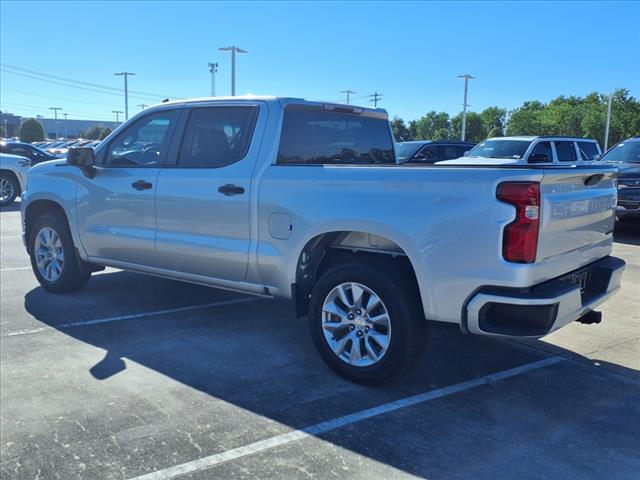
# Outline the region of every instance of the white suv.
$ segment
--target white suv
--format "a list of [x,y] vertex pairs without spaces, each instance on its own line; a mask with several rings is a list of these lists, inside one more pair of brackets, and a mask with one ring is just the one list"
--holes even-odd
[[598,142],[594,139],[575,137],[551,136],[516,136],[512,137],[495,137],[481,142],[466,154],[463,158],[441,162],[445,164],[462,164],[475,163],[508,165],[515,164],[552,164],[556,163],[565,165],[575,163],[590,162],[596,159],[601,152]]

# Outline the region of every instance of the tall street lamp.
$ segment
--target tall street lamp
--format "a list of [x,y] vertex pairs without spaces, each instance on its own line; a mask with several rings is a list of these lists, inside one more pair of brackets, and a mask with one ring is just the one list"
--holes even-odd
[[231,71],[232,78],[231,95],[234,96],[236,91],[235,86],[235,79],[236,75],[235,71],[236,57],[236,53],[248,53],[248,51],[242,49],[236,46],[231,46],[227,47],[222,47],[218,49],[221,51],[231,51],[232,65],[232,73]]
[[468,74],[458,75],[458,78],[463,78],[465,82],[464,85],[464,91],[463,112],[462,125],[461,140],[465,142],[466,128],[467,105],[468,85],[468,80],[476,78]]

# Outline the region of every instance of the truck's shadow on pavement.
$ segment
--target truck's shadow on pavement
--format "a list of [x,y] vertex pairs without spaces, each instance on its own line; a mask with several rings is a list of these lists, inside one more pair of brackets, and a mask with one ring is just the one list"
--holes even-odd
[[640,246],[640,220],[633,223],[616,222],[614,233],[614,241],[617,243]]
[[[65,297],[52,295],[37,287],[25,296],[25,309],[43,323],[107,352],[102,362],[86,366],[97,382],[126,372],[126,361],[133,361],[185,385],[259,415],[297,429],[411,395],[465,381],[548,357],[549,353],[512,342],[462,335],[456,327],[433,327],[426,352],[417,367],[408,375],[379,387],[362,387],[342,380],[327,369],[314,350],[305,321],[296,321],[288,303],[258,299],[236,304],[81,327],[69,327],[62,324],[131,313],[122,309],[155,303],[154,310],[247,297],[125,272],[96,274],[86,289]],[[615,466],[600,454],[590,457],[590,475],[616,477],[638,463],[633,451],[640,417],[639,384],[624,375],[612,374],[573,359],[526,375],[454,395],[396,413],[392,419],[385,415],[321,436],[324,440],[421,477],[472,476],[478,478],[569,476],[572,470],[558,470],[558,465],[581,465],[590,451],[616,451]],[[546,455],[545,460],[536,463],[535,474],[530,470],[532,462],[530,455]],[[153,390],[134,392],[141,400],[153,398]],[[111,311],[97,313],[99,304],[111,305]]]

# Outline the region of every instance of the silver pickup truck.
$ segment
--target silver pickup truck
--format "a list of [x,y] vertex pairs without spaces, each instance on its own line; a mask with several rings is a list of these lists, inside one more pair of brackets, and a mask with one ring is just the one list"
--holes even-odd
[[122,125],[95,149],[71,149],[67,159],[34,166],[22,199],[24,238],[38,282],[49,291],[66,294],[85,286],[93,272],[108,266],[267,297],[291,298],[300,317],[307,316],[317,351],[334,371],[354,381],[372,384],[411,367],[424,346],[430,321],[454,323],[465,333],[509,337],[540,337],[575,320],[597,324],[601,315],[593,309],[619,289],[624,262],[611,256],[616,198],[616,167],[593,165],[484,165],[469,158],[469,164],[398,166],[386,111],[284,98],[238,97],[173,102],[149,108]]

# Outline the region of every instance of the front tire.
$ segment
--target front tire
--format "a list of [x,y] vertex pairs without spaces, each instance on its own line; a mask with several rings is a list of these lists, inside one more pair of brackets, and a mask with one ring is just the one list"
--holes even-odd
[[318,280],[312,292],[309,313],[309,326],[317,350],[328,366],[338,374],[356,383],[369,384],[378,383],[406,371],[415,364],[424,347],[427,336],[428,328],[421,306],[415,281],[411,281],[405,270],[398,268],[375,268],[368,263],[351,261],[329,268]]
[[29,242],[29,249],[32,268],[37,279],[41,286],[51,292],[60,294],[73,292],[79,290],[87,284],[92,273],[83,267],[77,256],[76,252],[66,219],[61,214],[49,213],[40,216],[35,222],[31,230]]
[[15,200],[20,190],[20,186],[17,180],[14,175],[3,172],[0,172],[0,207],[4,207],[12,204]]

